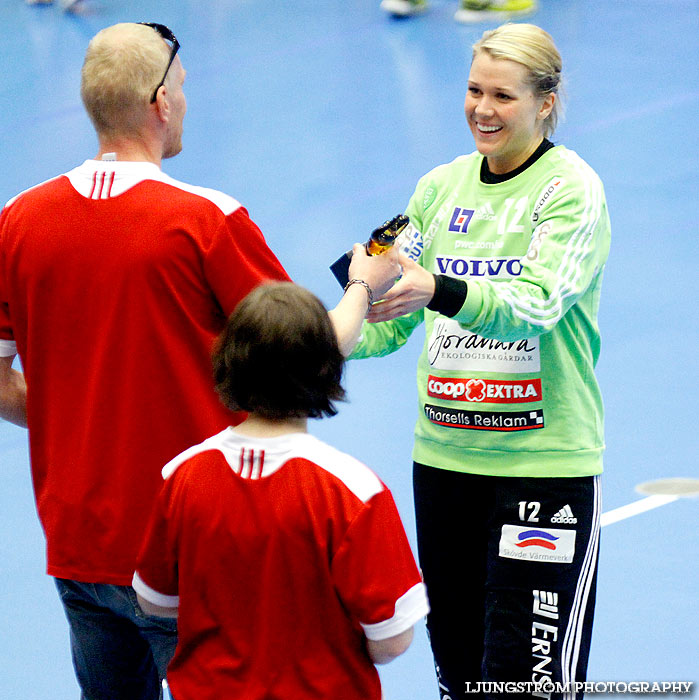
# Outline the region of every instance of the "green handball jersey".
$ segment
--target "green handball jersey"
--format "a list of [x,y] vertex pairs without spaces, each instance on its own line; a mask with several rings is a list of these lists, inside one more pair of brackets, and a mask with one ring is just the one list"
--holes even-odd
[[419,413],[415,431],[414,461],[431,466],[482,475],[540,477],[590,476],[602,472],[603,432],[603,405],[594,369],[601,348],[597,318],[602,276],[610,245],[610,226],[602,183],[593,170],[573,151],[555,145],[521,173],[497,184],[486,184],[479,178],[483,157],[476,152],[435,168],[420,180],[407,208],[411,224],[399,240],[404,251],[430,272],[461,279],[467,282],[467,296],[461,308],[452,318],[424,309],[384,323],[366,324],[351,358],[384,356],[400,348],[419,324],[425,323],[425,341],[417,370]]

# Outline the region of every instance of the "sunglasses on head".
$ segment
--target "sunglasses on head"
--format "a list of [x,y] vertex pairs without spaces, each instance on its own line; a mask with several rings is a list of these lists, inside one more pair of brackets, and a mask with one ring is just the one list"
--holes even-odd
[[163,86],[169,70],[176,55],[180,47],[179,43],[172,31],[167,26],[158,23],[140,22],[138,23],[153,28],[166,41],[171,42],[171,49],[168,63],[164,73],[163,77],[156,87],[152,95],[150,102],[152,103],[156,101],[157,93],[159,89]]

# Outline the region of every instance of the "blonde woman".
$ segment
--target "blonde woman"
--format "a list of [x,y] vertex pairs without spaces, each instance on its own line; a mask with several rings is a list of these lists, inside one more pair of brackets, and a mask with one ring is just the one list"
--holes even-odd
[[531,24],[507,24],[485,33],[474,46],[464,110],[477,150],[431,171],[420,180],[406,210],[414,227],[403,241],[403,278],[372,310],[352,357],[382,356],[400,348],[418,325],[425,323],[425,342],[418,368],[419,415],[415,431],[414,482],[419,555],[431,605],[428,626],[443,699],[472,697],[479,681],[513,681],[522,696],[548,697],[551,681],[569,685],[585,679],[593,618],[600,517],[599,476],[602,470],[603,406],[594,371],[600,345],[597,317],[602,275],[609,251],[610,228],[602,183],[592,169],[575,153],[550,141],[561,111],[561,58],[550,35]]

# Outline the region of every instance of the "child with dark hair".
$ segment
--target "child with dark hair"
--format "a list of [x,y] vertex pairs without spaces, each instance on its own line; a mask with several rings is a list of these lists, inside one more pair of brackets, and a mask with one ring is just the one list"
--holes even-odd
[[428,613],[425,591],[392,496],[380,479],[362,463],[307,434],[307,418],[335,414],[334,402],[345,397],[341,382],[343,360],[328,313],[316,296],[290,283],[261,285],[244,299],[230,318],[214,353],[214,372],[218,393],[229,409],[250,411],[247,420],[182,453],[163,469],[165,481],[144,542],[133,584],[143,609],[150,614],[178,616],[179,642],[167,678],[176,700],[204,700],[223,697],[306,699],[380,700],[382,691],[374,664],[388,662],[406,650],[412,639],[413,625]]
[[260,418],[275,420],[298,418],[331,416],[337,413],[332,401],[344,399],[344,390],[341,385],[344,359],[338,348],[335,332],[324,306],[312,293],[291,283],[265,286],[255,294],[251,294],[238,308],[221,335],[214,357],[214,377],[219,395],[224,404],[233,411],[246,411]]

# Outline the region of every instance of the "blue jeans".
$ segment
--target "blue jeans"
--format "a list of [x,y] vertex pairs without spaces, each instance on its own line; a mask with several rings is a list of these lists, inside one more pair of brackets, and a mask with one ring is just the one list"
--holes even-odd
[[159,700],[162,696],[162,681],[165,677],[167,666],[174,653],[177,641],[176,620],[149,616],[140,609],[134,590],[129,586],[84,583],[62,579],[54,579],[69,623],[72,657],[83,700]]

